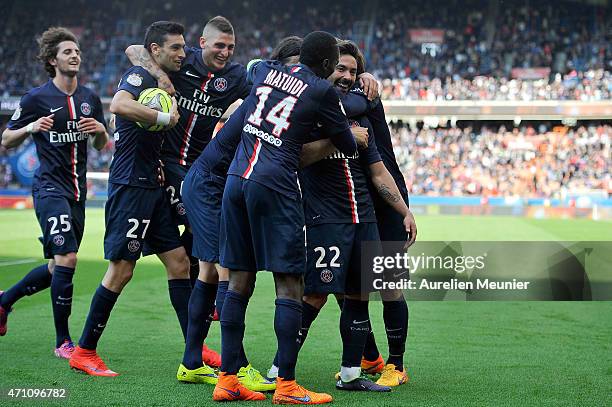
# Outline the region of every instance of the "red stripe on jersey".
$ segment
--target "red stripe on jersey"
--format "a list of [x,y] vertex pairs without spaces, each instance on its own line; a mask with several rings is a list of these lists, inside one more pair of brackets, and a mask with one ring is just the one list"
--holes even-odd
[[[179,163],[182,165],[187,165],[186,159],[188,154],[189,144],[195,124],[195,120],[197,120],[197,116],[195,113],[191,113],[189,119],[185,128],[185,132],[183,138],[181,147],[179,153]],[[210,71],[206,77],[200,87],[203,93],[206,89],[209,82],[214,75]]]
[[78,183],[77,163],[78,155],[78,143],[74,143],[71,152],[71,167],[74,186],[74,191],[75,199],[78,201],[80,197],[80,191]]
[[347,184],[348,190],[348,197],[351,209],[352,221],[354,223],[359,223],[359,221],[356,204],[354,185],[353,182],[349,167],[348,160],[342,160],[344,172]]
[[254,146],[253,152],[249,160],[249,163],[247,168],[243,174],[242,177],[246,179],[248,179],[250,176],[252,172],[254,165],[256,164],[261,146],[260,140],[256,139]]
[[69,118],[73,120],[75,120],[77,119],[75,109],[74,102],[72,96],[67,96],[67,101],[69,112]]

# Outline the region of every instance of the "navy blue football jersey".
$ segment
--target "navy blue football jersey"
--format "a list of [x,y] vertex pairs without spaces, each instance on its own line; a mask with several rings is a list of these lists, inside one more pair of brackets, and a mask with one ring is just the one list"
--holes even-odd
[[178,124],[167,132],[162,149],[162,161],[167,162],[172,162],[190,166],[202,152],[211,139],[215,126],[229,106],[237,100],[247,98],[251,88],[246,79],[246,71],[243,65],[235,63],[229,63],[221,70],[213,73],[204,64],[202,58],[202,50],[199,48],[185,47],[186,57],[183,61],[180,71],[168,73],[170,78],[176,90],[176,96],[180,118]]
[[223,183],[226,178],[227,172],[241,139],[242,129],[246,111],[246,105],[243,103],[234,111],[225,124],[217,134],[208,144],[202,153],[192,165],[202,173],[209,173],[215,176],[213,177]]
[[[162,143],[165,132],[150,132],[140,127],[135,122],[116,116],[116,130],[114,134],[115,146],[115,151],[110,169],[109,182],[145,188],[160,188],[157,177]],[[135,66],[130,68],[122,77],[118,87],[118,91],[127,91],[137,99],[142,91],[148,88],[157,87],[157,82],[144,68]]]
[[367,117],[371,124],[373,129],[378,150],[385,166],[395,181],[403,198],[407,201],[408,197],[408,192],[404,177],[397,163],[392,143],[390,131],[386,120],[383,103],[379,102],[371,109],[367,113]]
[[253,87],[249,96],[243,103],[246,109],[242,132],[242,137],[228,173],[246,179],[255,181],[290,198],[294,199],[298,196],[297,173],[302,146],[311,131],[320,126],[320,131],[330,137],[341,135],[352,139],[347,120],[336,92],[329,82],[316,76],[307,66],[301,64],[289,66],[285,66],[277,62],[263,61],[252,67]]
[[300,171],[300,184],[302,188],[306,226],[324,223],[353,223],[376,222],[374,208],[368,186],[369,177],[368,172],[368,166],[382,160],[377,150],[371,125],[364,115],[357,121],[350,120],[352,124],[368,128],[368,147],[350,156],[337,152],[305,168]]
[[65,197],[72,200],[81,201],[86,199],[87,191],[86,177],[88,133],[83,133],[77,129],[78,121],[82,118],[91,117],[105,125],[102,105],[98,96],[91,90],[86,87],[79,85],[73,95],[67,95],[57,88],[51,79],[45,84],[31,90],[23,96],[7,127],[13,130],[22,128],[44,116],[54,115],[52,128],[46,132],[39,132],[32,135],[39,159],[40,165],[35,174],[33,185],[33,192],[42,196],[52,195]]

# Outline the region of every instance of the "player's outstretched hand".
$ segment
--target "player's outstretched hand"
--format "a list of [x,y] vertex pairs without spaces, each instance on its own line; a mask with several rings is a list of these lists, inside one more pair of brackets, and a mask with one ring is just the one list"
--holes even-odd
[[170,121],[167,127],[167,128],[171,128],[175,126],[178,122],[179,120],[178,105],[175,97],[173,95],[172,100],[172,104],[170,112],[171,118],[170,116]]
[[171,96],[175,96],[176,92],[174,87],[171,81],[167,75],[161,75],[158,79],[158,88],[159,88],[165,91]]
[[51,129],[55,120],[53,120],[54,114],[50,114],[49,116],[45,116],[40,118],[34,122],[32,124],[32,129],[31,133],[37,133],[43,131],[47,131]]
[[371,101],[375,99],[380,96],[379,93],[379,86],[378,82],[372,74],[365,72],[359,76],[360,84],[364,91],[368,99]]
[[409,209],[408,213],[404,219],[403,222],[405,229],[408,234],[408,239],[404,247],[406,249],[413,245],[416,240],[417,232],[417,228],[415,220],[413,215]]
[[77,125],[78,130],[82,132],[87,133],[100,134],[105,132],[106,130],[103,124],[102,124],[93,118],[81,118]]
[[368,129],[364,127],[354,126],[355,127],[351,127],[351,131],[359,148],[365,149],[368,145]]

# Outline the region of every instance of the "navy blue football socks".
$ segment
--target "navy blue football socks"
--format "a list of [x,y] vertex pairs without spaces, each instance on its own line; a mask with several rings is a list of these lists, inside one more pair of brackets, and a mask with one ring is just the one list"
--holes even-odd
[[192,288],[197,280],[199,275],[199,260],[191,255],[193,247],[193,234],[186,228],[183,233],[180,237],[181,242],[186,252],[189,257],[190,265],[190,272],[189,270],[190,277],[190,281]]
[[58,347],[66,340],[71,340],[69,332],[69,324],[68,322],[72,306],[73,286],[72,282],[75,270],[74,268],[67,267],[56,265],[52,276],[50,288],[54,321],[56,332],[56,347]]
[[184,339],[186,339],[189,316],[189,301],[191,294],[191,284],[190,279],[173,279],[168,281],[168,285],[170,300],[175,311],[183,334]]
[[202,349],[204,340],[208,333],[214,311],[214,304],[217,291],[217,284],[209,284],[197,279],[193,288],[189,301],[189,323],[187,331],[185,350],[183,358],[183,365],[188,369],[192,370],[203,366],[202,357]]
[[[219,318],[220,318],[229,284],[229,281],[219,281],[215,303],[215,307],[216,307]],[[241,346],[240,351],[238,358],[238,363],[240,367],[246,367],[249,363],[244,350],[244,346]]]
[[278,376],[286,380],[295,380],[295,367],[300,346],[297,339],[302,323],[302,303],[289,299],[276,299],[275,303],[276,307],[275,312],[274,327],[277,338],[278,346],[277,350],[279,367]]
[[[317,317],[320,311],[320,310],[305,302],[302,302],[302,321],[301,328],[298,335],[299,347],[298,351],[300,350],[304,343],[307,337],[310,328],[313,322]],[[278,355],[278,350],[272,364],[277,367],[279,366]]]
[[[377,347],[376,341],[372,329],[371,322],[368,322],[370,332],[369,332],[364,349],[363,356],[367,361],[373,361],[377,359],[380,354],[379,350]],[[344,298],[340,298],[336,297],[337,302],[341,311],[344,303]]]
[[397,370],[403,371],[403,356],[405,352],[405,344],[407,339],[408,327],[408,305],[403,297],[398,301],[393,301],[383,302],[383,316],[387,337],[389,349],[389,357],[386,364],[394,364]]
[[0,305],[5,309],[10,310],[13,304],[26,295],[29,296],[50,287],[52,278],[52,276],[49,272],[48,268],[48,264],[43,264],[33,269],[14,285],[3,294],[0,301]]
[[119,293],[115,293],[100,285],[93,296],[89,312],[79,344],[81,348],[89,350],[95,350],[99,340],[108,321],[111,312],[117,300]]
[[240,367],[240,355],[244,333],[245,326],[244,321],[249,299],[231,290],[226,293],[220,316],[220,320],[222,339],[222,360],[221,371],[230,374],[237,374]]
[[361,366],[361,360],[368,334],[370,330],[368,308],[368,302],[345,298],[340,318],[340,331],[343,345],[342,364],[343,367],[357,367]]

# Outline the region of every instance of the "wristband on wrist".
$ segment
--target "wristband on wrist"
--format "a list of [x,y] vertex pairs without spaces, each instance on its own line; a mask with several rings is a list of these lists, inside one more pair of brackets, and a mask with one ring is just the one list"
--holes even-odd
[[164,125],[164,126],[169,124],[171,116],[170,113],[158,112],[157,115],[156,124],[159,125]]
[[26,127],[26,132],[31,134],[33,131],[33,123],[29,123]]

